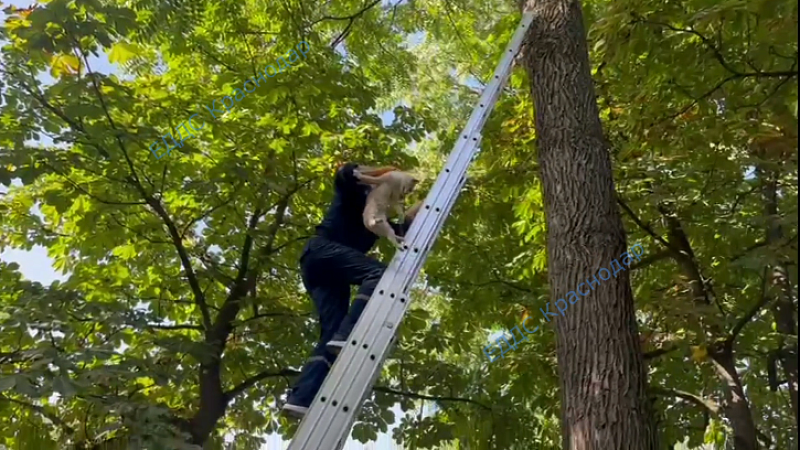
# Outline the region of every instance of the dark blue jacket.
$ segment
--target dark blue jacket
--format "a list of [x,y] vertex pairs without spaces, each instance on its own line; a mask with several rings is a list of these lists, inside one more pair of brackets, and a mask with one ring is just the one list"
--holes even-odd
[[[338,170],[335,176],[334,187],[335,195],[322,222],[316,227],[317,235],[322,236],[330,240],[350,247],[366,254],[377,242],[378,236],[367,229],[363,223],[363,213],[370,187],[360,183],[352,172],[359,164],[347,163]],[[406,221],[401,225],[389,222],[398,236],[404,236],[411,224],[411,221]]]

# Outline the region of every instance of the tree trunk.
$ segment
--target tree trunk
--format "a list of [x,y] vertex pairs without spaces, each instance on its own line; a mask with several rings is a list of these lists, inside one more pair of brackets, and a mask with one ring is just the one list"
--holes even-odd
[[[796,313],[792,299],[791,285],[785,268],[779,265],[767,266],[768,294],[771,298],[771,308],[777,331],[782,334],[789,336],[797,336],[797,328]],[[781,244],[784,239],[783,230],[779,224],[778,197],[778,183],[774,172],[759,168],[759,173],[762,183],[762,190],[765,202],[765,214],[768,225],[766,236],[766,241],[768,248]],[[795,424],[798,420],[798,355],[795,346],[785,344],[782,338],[777,355],[786,376],[792,411],[795,417]],[[795,440],[798,441],[797,427],[795,427]]]
[[680,272],[688,281],[694,303],[693,307],[695,311],[700,313],[698,319],[688,319],[696,322],[695,326],[708,336],[727,337],[721,342],[711,346],[708,350],[716,372],[723,385],[725,399],[723,411],[725,417],[730,421],[734,434],[734,450],[757,450],[757,431],[741,381],[736,370],[736,361],[733,348],[738,332],[730,335],[712,320],[708,320],[706,312],[714,300],[714,293],[711,285],[704,280],[694,252],[678,217],[665,206],[660,204],[659,210],[666,221],[668,229],[668,242],[671,247],[671,252]]
[[757,432],[748,401],[736,369],[733,351],[733,342],[729,340],[722,344],[709,349],[709,354],[718,375],[724,384],[723,389],[725,396],[725,400],[723,408],[726,417],[730,421],[734,436],[734,450],[758,450]]
[[[616,201],[610,158],[599,117],[591,76],[581,8],[577,0],[528,0],[524,10],[534,11],[535,17],[523,54],[524,65],[532,80],[539,159],[543,181],[548,234],[549,279],[553,300],[566,298],[567,293],[595,275],[626,251],[626,237]],[[646,380],[628,272],[623,270],[618,276],[603,281],[556,320],[562,412],[563,450],[656,450],[657,441],[646,393]]]

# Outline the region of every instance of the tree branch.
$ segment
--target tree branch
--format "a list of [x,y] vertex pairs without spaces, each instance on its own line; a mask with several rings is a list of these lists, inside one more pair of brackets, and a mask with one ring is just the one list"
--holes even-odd
[[625,211],[638,226],[666,248],[672,251],[676,251],[673,247],[659,235],[654,232],[648,225],[644,224],[641,220],[622,199],[621,196],[617,195],[617,202]]
[[631,265],[630,271],[638,270],[639,269],[643,269],[657,262],[672,256],[670,250],[665,250],[650,254],[644,257],[638,262]]
[[[148,203],[167,226],[171,240],[177,251],[195,299],[195,303],[200,310],[202,316],[204,328],[209,331],[213,326],[208,306],[206,302],[204,294],[197,278],[177,227],[159,201],[151,196],[147,195],[147,199]],[[142,190],[144,194],[144,189],[139,186]]]
[[97,83],[96,76],[97,74],[92,71],[89,64],[87,55],[84,51],[79,42],[73,38],[73,42],[85,61],[87,71],[87,75],[91,80],[92,85],[111,129],[114,130],[114,137],[122,153],[131,174],[129,178],[145,197],[147,196],[142,186],[134,165],[127,150],[120,137],[120,134],[111,116],[101,91]]
[[[242,298],[248,293],[248,280],[255,280],[258,271],[249,268],[249,256],[253,243],[253,232],[262,214],[258,206],[249,220],[238,275],[212,326],[207,328],[205,341],[211,348],[207,359],[201,362],[200,385],[200,406],[192,419],[192,431],[194,443],[202,444],[214,427],[218,419],[223,416],[231,397],[223,391],[221,376],[222,356],[229,336],[233,329],[233,322],[240,311]],[[275,214],[275,219],[270,228],[267,248],[271,250],[275,238],[282,224],[291,197],[297,190],[293,190],[280,201]]]
[[42,162],[43,165],[51,169],[81,193],[102,204],[116,206],[139,206],[148,204],[142,201],[136,202],[127,202],[106,200],[95,195],[89,192],[60,171],[56,167],[46,162]]
[[655,387],[651,387],[650,391],[655,394],[668,397],[676,397],[687,401],[701,407],[710,412],[716,415],[719,413],[720,407],[717,403],[712,400],[685,391]]
[[643,356],[645,360],[651,360],[672,352],[678,349],[679,347],[675,345],[667,345],[663,347],[649,352],[644,352]]
[[[181,237],[175,225],[159,201],[146,192],[139,179],[132,161],[121,139],[119,133],[115,133],[115,139],[125,159],[131,174],[128,179],[146,202],[166,224],[173,244],[176,248],[191,288],[195,297],[195,301],[202,314],[204,326],[209,330],[212,325],[210,315],[202,289],[193,270],[186,250],[182,243]],[[117,132],[116,125],[111,117],[100,89],[96,81],[94,72],[89,68],[87,55],[76,41],[76,47],[83,57],[87,68],[87,74],[90,78],[99,101],[104,111],[110,127]],[[85,130],[62,114],[58,114],[55,109],[51,108],[53,112],[85,134]],[[107,151],[104,156],[108,157]]]
[[69,426],[59,417],[53,413],[46,410],[44,407],[19,400],[0,395],[0,400],[7,401],[27,408],[38,413],[54,424],[64,429],[70,435],[74,434],[74,429]]
[[[714,57],[726,71],[732,74],[719,82],[715,86],[697,98],[694,98],[691,103],[676,113],[663,119],[660,122],[673,119],[687,112],[701,101],[711,96],[729,82],[738,79],[755,78],[784,78],[787,80],[795,77],[799,74],[796,69],[798,61],[796,56],[790,69],[782,71],[766,72],[755,70],[752,72],[743,72],[736,69],[727,61],[719,48],[707,37],[692,27],[688,28],[679,28],[669,24],[665,23],[647,20],[640,16],[635,15],[636,19],[632,23],[641,23],[663,27],[677,33],[684,33],[693,35],[699,38],[708,49],[713,53]],[[766,97],[768,98],[776,92],[785,82],[781,82],[776,88],[774,92]]]
[[745,73],[735,69],[725,58],[718,47],[707,37],[692,27],[688,28],[679,28],[669,24],[665,23],[647,20],[638,16],[634,23],[641,23],[659,26],[663,27],[675,32],[691,34],[698,37],[709,50],[711,50],[715,58],[720,64],[724,68],[729,72],[734,75],[734,78],[761,77],[769,78],[780,77],[793,77],[798,75],[798,72],[794,70],[795,66],[793,63],[792,69],[787,71],[766,72],[758,71]]
[[377,5],[381,0],[376,0],[374,1],[355,13],[351,15],[338,17],[334,16],[324,16],[311,23],[308,27],[312,27],[317,24],[325,20],[344,21],[346,20],[351,22],[362,15],[370,9]]
[[290,369],[284,369],[276,372],[270,371],[262,371],[246,379],[229,390],[225,392],[225,396],[228,401],[231,400],[256,384],[260,381],[269,378],[291,376],[299,375],[300,372]]
[[[74,130],[82,133],[90,139],[90,136],[80,123],[74,121],[47,101],[41,93],[35,91],[17,76],[15,76],[21,88],[29,94],[33,98],[37,100],[43,107],[54,115],[58,117],[70,126]],[[88,144],[96,148],[100,154],[108,160],[110,156],[109,152],[101,145],[94,143]],[[12,73],[7,71],[5,72],[10,74]]]
[[324,20],[348,20],[348,23],[345,28],[331,43],[331,48],[334,49],[348,36],[355,21],[358,18],[370,9],[381,2],[381,0],[374,0],[374,1],[349,17],[334,17],[326,16],[314,22],[311,26]]
[[195,330],[202,331],[203,327],[198,325],[186,324],[165,325],[153,324],[147,324],[147,327],[150,328],[164,330]]
[[[734,262],[739,259],[745,256],[752,251],[765,246],[770,245],[766,240],[756,242],[756,243],[748,247],[738,254],[734,256],[730,259],[730,262]],[[793,243],[797,240],[797,234],[794,234],[793,236],[785,241],[779,245],[779,249]]]
[[[262,214],[260,209],[256,208],[248,223],[247,229],[240,261],[239,269],[229,294],[222,307],[214,325],[213,337],[218,343],[224,344],[233,328],[232,324],[238,314],[241,305],[240,301],[247,293],[247,278],[255,276],[255,272],[249,269],[250,254],[253,244],[253,232]],[[285,212],[288,207],[289,196],[285,196],[282,200],[275,215],[275,219],[269,230],[271,245],[276,234],[282,223]]]
[[[397,390],[389,387],[381,386],[375,386],[373,390],[379,392],[411,398],[423,400],[430,400],[448,402],[462,402],[472,404],[480,407],[486,410],[491,410],[491,407],[477,401],[471,399],[452,396],[437,396]],[[227,399],[232,399],[246,390],[252,387],[260,381],[269,378],[289,376],[296,376],[301,373],[292,369],[283,369],[277,372],[268,370],[257,373],[238,384],[233,388],[225,393]]]
[[235,187],[228,200],[220,202],[220,203],[210,208],[197,217],[189,220],[181,232],[181,237],[185,236],[187,232],[193,225],[202,220],[206,218],[213,213],[218,210],[230,204],[236,199],[237,195],[243,184],[241,184]]
[[466,398],[447,396],[435,396],[415,393],[411,392],[395,390],[391,388],[382,386],[375,386],[373,390],[375,391],[417,399],[428,400],[454,402],[462,402],[472,404],[480,407],[483,409],[491,411],[490,407],[474,400]]
[[770,298],[767,294],[767,269],[765,269],[763,274],[762,287],[762,293],[758,301],[745,313],[733,327],[727,340],[730,343],[732,343],[745,326],[749,323],[756,314],[769,303]]
[[295,313],[274,313],[263,313],[257,314],[241,321],[234,323],[233,326],[234,328],[242,325],[249,322],[257,320],[262,318],[273,317],[290,317],[294,318],[307,317],[312,313],[301,314]]
[[[416,399],[425,400],[430,400],[446,402],[462,402],[472,404],[487,410],[492,410],[489,406],[471,399],[451,396],[440,396],[428,395],[405,391],[402,391],[383,386],[374,386],[374,391]],[[262,380],[269,378],[289,376],[297,376],[300,372],[290,369],[285,369],[278,371],[263,371],[243,381],[230,390],[225,393],[226,397],[230,400],[236,397]]]
[[230,66],[202,47],[203,46],[198,45],[195,48],[218,64],[222,66],[231,72],[236,73],[244,73],[236,68]]

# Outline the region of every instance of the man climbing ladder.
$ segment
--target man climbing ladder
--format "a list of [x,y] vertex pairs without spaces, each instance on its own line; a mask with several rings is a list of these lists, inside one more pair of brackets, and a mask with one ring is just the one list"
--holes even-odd
[[533,18],[532,13],[526,13],[504,53],[493,77],[487,85],[455,147],[408,232],[403,251],[397,252],[378,283],[364,311],[311,405],[288,450],[338,450],[344,445],[365,398],[371,391],[391,347],[395,333],[410,304],[408,294],[430,250],[466,179],[466,172],[478,149],[481,137],[480,133],[511,72],[514,61]]
[[[344,345],[385,270],[386,265],[366,255],[379,238],[364,226],[362,216],[371,187],[361,182],[361,175],[376,177],[396,169],[392,167],[375,169],[348,162],[337,170],[334,180],[334,198],[322,222],[316,229],[316,236],[310,239],[303,250],[300,261],[303,284],[312,299],[320,321],[321,332],[320,340],[291,392],[283,411],[292,416],[302,418],[323,382],[338,353]],[[410,226],[421,205],[417,204],[406,213],[404,222],[400,224],[390,224],[398,236],[403,236]],[[360,288],[351,307],[349,302],[351,285],[356,285]]]

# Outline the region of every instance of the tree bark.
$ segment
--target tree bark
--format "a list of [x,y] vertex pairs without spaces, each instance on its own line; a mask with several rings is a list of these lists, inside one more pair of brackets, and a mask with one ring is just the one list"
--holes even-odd
[[757,431],[740,378],[736,370],[733,349],[733,340],[728,340],[719,345],[709,348],[709,354],[718,375],[723,382],[723,390],[725,397],[723,408],[733,430],[735,450],[758,450]]
[[[796,311],[792,302],[791,284],[785,268],[780,265],[769,265],[767,269],[768,294],[771,298],[771,309],[778,333],[789,336],[797,336],[797,326]],[[766,236],[766,242],[768,247],[781,244],[784,239],[783,230],[778,221],[779,216],[778,205],[778,183],[774,172],[760,168],[759,173],[762,183],[762,190],[765,202],[765,214],[768,226]],[[780,347],[777,351],[777,356],[784,370],[786,377],[792,410],[796,424],[798,420],[798,354],[795,346],[787,345],[781,340]],[[796,443],[799,439],[796,426],[794,432]]]
[[[693,300],[694,311],[703,313],[697,319],[686,318],[707,335],[725,339],[719,343],[711,346],[708,351],[716,372],[722,384],[725,401],[723,405],[724,415],[730,422],[733,429],[735,450],[757,450],[757,431],[750,407],[739,376],[736,370],[736,357],[733,349],[735,341],[741,328],[734,330],[730,335],[713,320],[708,309],[715,300],[715,295],[711,285],[703,278],[698,261],[679,218],[664,205],[660,205],[659,209],[667,223],[669,244],[671,248],[671,252],[680,272],[688,282]],[[742,327],[753,317],[752,316],[742,318]],[[709,318],[704,312],[708,310]]]
[[[591,75],[580,3],[576,0],[527,0],[522,9],[534,12],[535,16],[523,53],[523,63],[532,80],[539,159],[543,183],[548,233],[548,268],[552,299],[564,299],[567,293],[595,275],[626,251],[626,237],[616,200],[611,163],[599,116]],[[556,321],[562,412],[563,450],[656,450],[657,440],[646,392],[646,377],[628,271],[623,271],[617,276],[601,282]]]
[[[261,208],[257,206],[248,223],[248,233],[245,238],[237,275],[232,284],[230,292],[212,326],[205,334],[205,343],[210,351],[205,360],[201,361],[199,378],[200,392],[200,407],[190,422],[191,443],[202,446],[208,440],[220,419],[225,415],[231,396],[224,391],[221,376],[223,355],[230,335],[234,328],[234,322],[241,309],[242,302],[248,293],[252,291],[260,270],[257,257],[254,268],[250,266],[250,254],[255,244],[251,233],[256,227],[264,212]],[[273,253],[277,232],[282,225],[291,197],[300,189],[298,185],[276,204],[275,218],[269,229],[267,242],[261,250],[262,257],[269,256]]]

